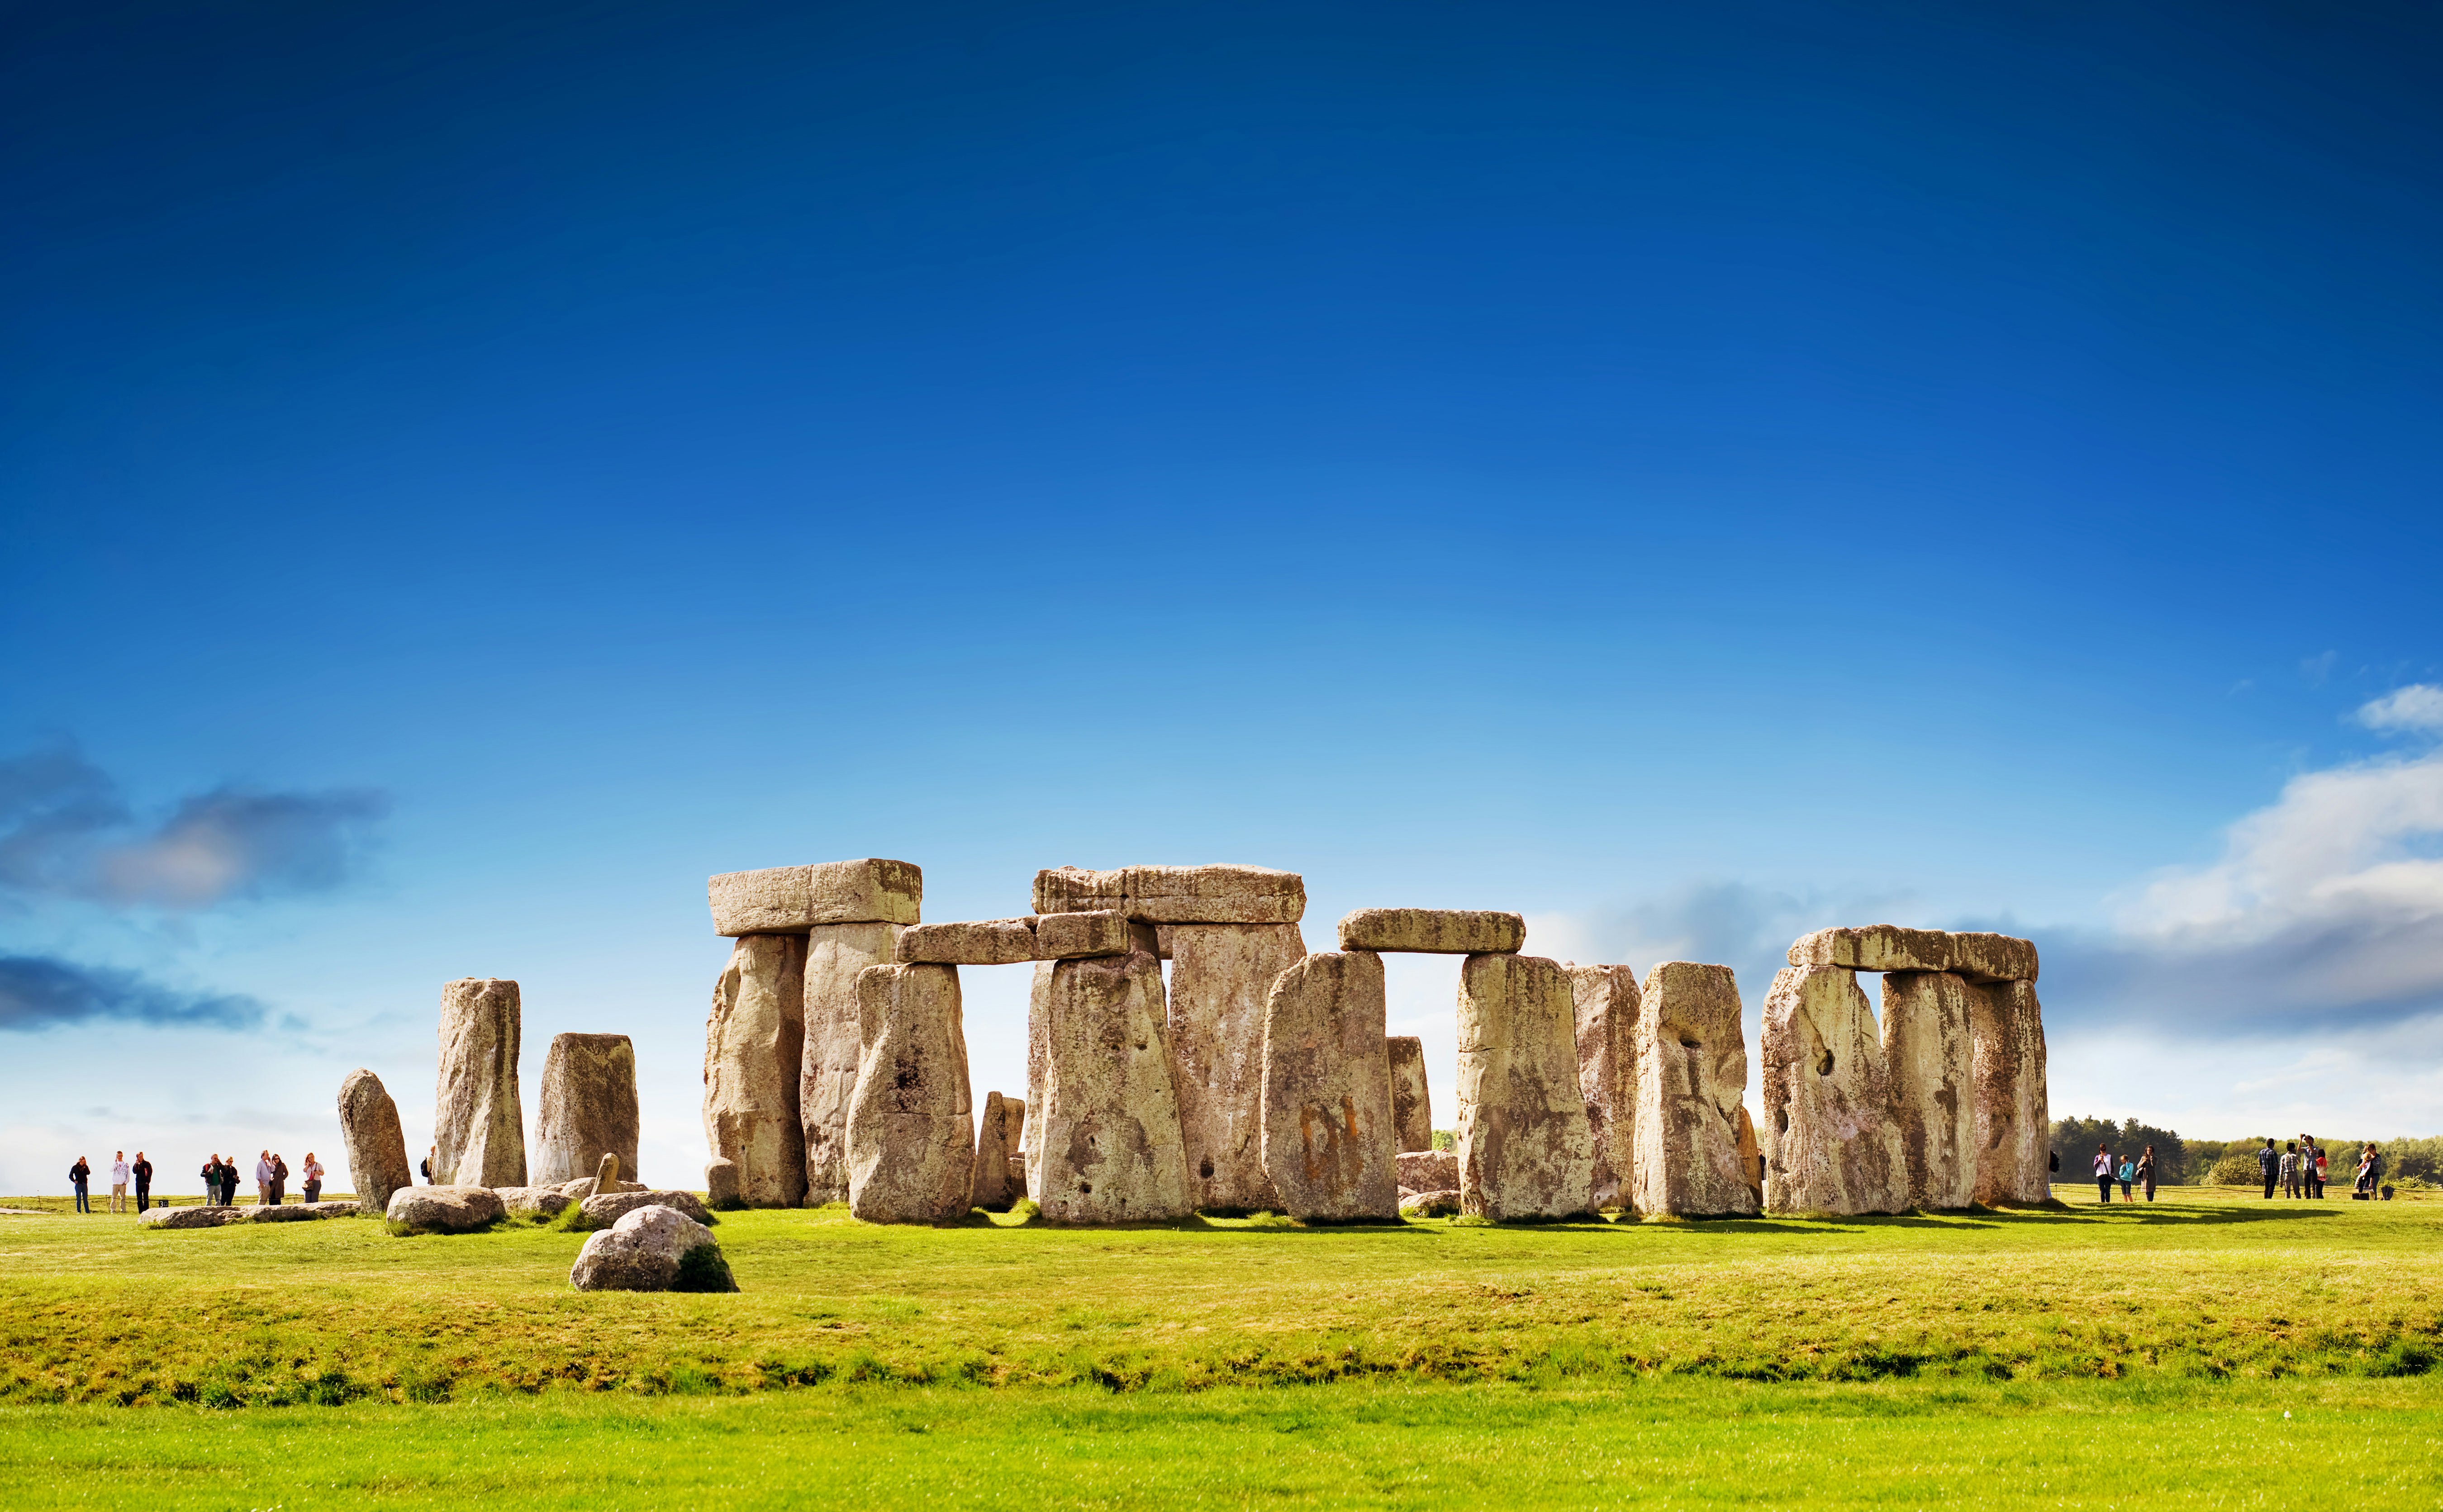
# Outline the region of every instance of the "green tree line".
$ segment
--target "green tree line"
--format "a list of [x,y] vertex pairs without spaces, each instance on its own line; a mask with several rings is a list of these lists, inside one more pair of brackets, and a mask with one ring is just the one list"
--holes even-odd
[[[2215,1184],[2249,1185],[2258,1181],[2256,1155],[2268,1134],[2229,1140],[2191,1139],[2136,1120],[2071,1117],[2054,1120],[2050,1145],[2061,1165],[2055,1180],[2073,1183],[2089,1177],[2091,1157],[2099,1143],[2109,1147],[2117,1159],[2134,1159],[2149,1143],[2155,1147],[2158,1185]],[[2383,1178],[2392,1182],[2414,1178],[2443,1185],[2443,1137],[2374,1139],[2381,1158]],[[2306,1131],[2327,1154],[2329,1182],[2345,1186],[2357,1170],[2358,1153],[2366,1139],[2330,1137],[2313,1129]],[[2296,1130],[2271,1136],[2277,1151],[2300,1137]]]

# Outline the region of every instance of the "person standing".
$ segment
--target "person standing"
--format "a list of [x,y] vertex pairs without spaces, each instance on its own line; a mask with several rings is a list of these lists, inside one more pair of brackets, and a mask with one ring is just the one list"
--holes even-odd
[[2273,1196],[2278,1177],[2278,1167],[2279,1157],[2270,1138],[2267,1137],[2257,1156],[2264,1187],[2263,1197],[2268,1200]]
[[429,1147],[428,1155],[421,1163],[421,1171],[428,1184],[435,1184],[436,1180],[433,1167],[434,1159],[437,1155],[437,1144]]
[[268,1149],[260,1151],[254,1175],[258,1187],[258,1206],[269,1206],[272,1175]]
[[115,1214],[122,1214],[126,1211],[127,1191],[131,1175],[130,1167],[123,1150],[116,1151],[111,1170],[112,1185],[111,1211]]
[[2135,1170],[2133,1162],[2123,1157],[2119,1163],[2117,1175],[2122,1193],[2122,1200],[2125,1203],[2133,1202],[2132,1186]]
[[2113,1160],[2107,1145],[2100,1143],[2093,1163],[2093,1173],[2099,1188],[2099,1203],[2110,1203],[2114,1169]]
[[136,1210],[139,1215],[149,1209],[149,1191],[155,1168],[140,1148],[131,1168],[135,1185]]
[[2151,1203],[2156,1200],[2155,1152],[2150,1143],[2144,1147],[2137,1166],[2138,1176],[2147,1201]]
[[2282,1193],[2287,1198],[2296,1196],[2296,1177],[2297,1161],[2295,1150],[2295,1141],[2286,1141],[2283,1152],[2279,1158],[2279,1182]]
[[285,1181],[290,1173],[284,1157],[275,1151],[271,1156],[272,1169],[271,1200],[274,1206],[281,1205],[285,1200]]
[[320,1200],[322,1180],[325,1171],[310,1149],[305,1155],[301,1170],[303,1180],[303,1201],[312,1205]]
[[2315,1196],[2320,1200],[2324,1197],[2328,1173],[2327,1154],[2319,1145],[2314,1152],[2313,1170]]
[[88,1189],[90,1175],[90,1166],[85,1157],[80,1157],[79,1160],[68,1171],[75,1195],[76,1212],[90,1213]]
[[213,1152],[198,1172],[205,1188],[204,1206],[216,1208],[219,1204],[220,1172],[220,1156]]

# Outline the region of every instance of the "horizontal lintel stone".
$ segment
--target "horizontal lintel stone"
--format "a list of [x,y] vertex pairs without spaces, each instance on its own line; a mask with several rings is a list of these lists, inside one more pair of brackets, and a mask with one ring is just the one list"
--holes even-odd
[[720,874],[708,879],[707,895],[718,935],[733,937],[764,933],[801,933],[821,925],[858,922],[914,924],[920,920],[922,869],[910,863],[865,857],[854,860]]
[[1523,948],[1526,925],[1518,914],[1499,911],[1379,908],[1356,910],[1341,919],[1337,929],[1339,949],[1397,953],[1464,954],[1515,954]]

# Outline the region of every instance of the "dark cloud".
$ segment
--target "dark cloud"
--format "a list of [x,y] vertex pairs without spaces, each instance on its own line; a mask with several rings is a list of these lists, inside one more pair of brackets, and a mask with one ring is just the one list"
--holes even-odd
[[139,825],[111,778],[67,743],[58,743],[0,762],[0,888],[20,894],[72,897],[116,904],[193,909],[233,900],[327,890],[347,882],[359,866],[370,826],[387,811],[383,796],[372,792],[265,792],[227,786],[185,798],[156,826]]
[[166,1027],[251,1028],[261,1022],[266,1009],[257,1000],[239,994],[197,993],[166,987],[130,972],[80,965],[48,956],[0,956],[0,1030],[33,1030],[101,1018]]

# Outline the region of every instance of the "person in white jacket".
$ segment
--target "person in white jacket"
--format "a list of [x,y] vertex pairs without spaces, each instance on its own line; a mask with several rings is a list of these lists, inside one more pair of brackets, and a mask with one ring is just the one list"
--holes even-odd
[[126,1198],[128,1184],[131,1179],[131,1168],[124,1152],[120,1150],[116,1153],[112,1169],[112,1198],[111,1211],[115,1213],[124,1213],[126,1210]]
[[258,1185],[258,1206],[269,1206],[272,1173],[269,1153],[266,1149],[260,1153],[254,1175]]

